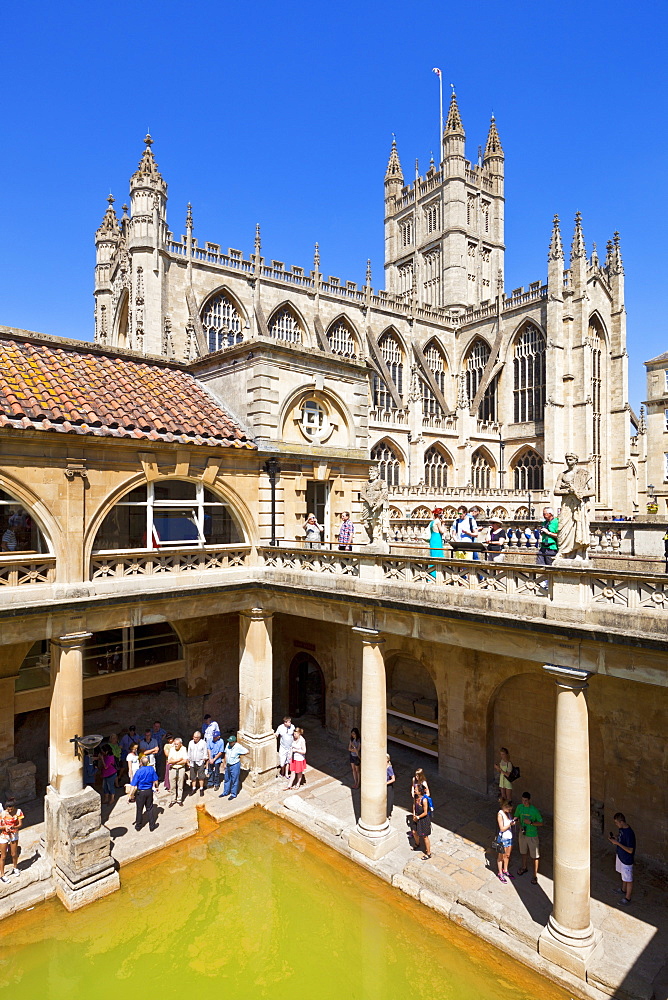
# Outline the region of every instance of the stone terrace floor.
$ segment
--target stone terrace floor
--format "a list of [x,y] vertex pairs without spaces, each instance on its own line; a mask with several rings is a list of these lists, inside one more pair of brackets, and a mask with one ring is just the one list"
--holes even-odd
[[[552,848],[550,820],[541,831],[541,859],[538,885],[531,885],[531,871],[503,886],[496,877],[496,854],[490,849],[495,832],[497,799],[462,789],[438,776],[433,759],[402,746],[389,744],[397,778],[392,824],[401,834],[400,846],[378,862],[371,862],[347,848],[346,833],[359,816],[359,791],[354,791],[346,749],[314,719],[301,720],[307,740],[309,767],[306,785],[296,792],[285,792],[282,780],[275,780],[258,795],[260,804],[300,826],[393,884],[541,970],[546,964],[536,954],[536,941],[552,909]],[[592,982],[601,992],[589,990],[589,996],[668,1000],[668,872],[642,860],[642,831],[637,831],[640,846],[633,901],[628,909],[619,906],[613,850],[602,837],[592,841],[592,922],[604,935],[604,952],[594,964]],[[113,807],[103,807],[103,820],[111,831],[114,857],[121,866],[192,835],[197,830],[199,806],[219,822],[255,804],[244,788],[235,802],[219,798],[212,788],[188,797],[183,807],[168,807],[169,794],[161,789],[157,794],[157,830],[133,830],[134,808],[122,791]],[[39,844],[43,831],[42,800],[23,806],[27,824],[22,836],[21,877],[0,888],[0,918],[37,902],[51,891]],[[413,851],[407,835],[411,777],[417,765],[425,768],[434,804],[431,861],[420,861],[422,852]],[[514,873],[519,866],[519,852],[514,846],[510,869]],[[584,985],[573,979],[573,993]],[[568,973],[561,980],[569,986]]]

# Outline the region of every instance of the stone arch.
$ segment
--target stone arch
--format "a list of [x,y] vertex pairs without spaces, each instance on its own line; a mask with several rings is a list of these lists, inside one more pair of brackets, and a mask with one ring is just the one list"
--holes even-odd
[[[439,729],[424,723],[440,725],[445,716],[445,711],[439,698],[436,673],[431,665],[400,650],[389,650],[385,656],[388,718],[388,739],[407,743],[415,747],[438,752]],[[406,720],[402,716],[411,717]]]
[[546,362],[547,342],[544,332],[538,324],[526,318],[520,325],[511,342],[513,353],[513,419],[515,423],[544,420],[544,414],[546,390]]
[[65,542],[63,534],[57,520],[41,499],[27,486],[4,471],[0,475],[0,489],[7,493],[33,517],[42,535],[49,555],[56,555],[57,559],[62,556],[62,547]]
[[[384,478],[390,488],[396,486],[400,485],[406,465],[406,457],[403,451],[397,443],[391,438],[386,436],[380,439],[371,449],[371,459],[378,464],[379,472],[382,478]],[[394,475],[389,479],[385,478],[390,466],[388,465],[390,458],[383,455],[384,449],[390,450],[398,464],[395,468],[396,475]]]
[[429,337],[422,348],[423,354],[427,355],[427,351],[431,348],[436,348],[443,357],[447,371],[449,372],[452,368],[450,360],[449,351],[437,335],[434,335]]
[[115,346],[126,348],[130,346],[128,342],[129,316],[129,291],[126,286],[121,291],[114,319],[112,342]]
[[[328,325],[325,334],[332,352],[337,355],[345,357],[352,357],[360,354],[360,347],[362,340],[361,336],[356,326],[346,314],[340,312]],[[347,345],[343,334],[337,331],[341,326],[347,329],[350,339],[350,344]]]
[[[221,285],[205,297],[199,309],[199,315],[209,346],[209,350],[213,351],[242,342],[249,325],[247,312],[234,292],[227,285]],[[213,312],[219,299],[220,301],[221,322],[219,326]],[[225,299],[232,309],[226,310]],[[212,346],[212,338],[216,339],[216,344]],[[212,316],[206,316],[211,310]],[[238,315],[235,319],[234,312]],[[222,342],[221,338],[227,341]],[[224,334],[227,329],[228,333]]]
[[[271,337],[284,342],[301,343],[307,345],[311,342],[307,324],[302,313],[292,301],[288,300],[283,300],[271,313],[267,321],[267,327]],[[278,336],[272,333],[272,324],[276,322],[284,311],[289,312],[293,317],[299,333],[298,337]]]
[[432,517],[432,511],[425,505],[420,505],[413,510],[410,515],[410,520],[420,520],[429,521]]
[[495,484],[497,467],[495,459],[487,447],[481,445],[471,454],[471,473],[470,480],[472,485],[475,490],[485,490],[493,488]]
[[319,662],[313,654],[309,652],[302,651],[295,654],[290,663],[288,671],[288,690],[289,712],[293,719],[306,715],[314,715],[325,725],[327,684],[324,672]]
[[408,345],[404,337],[399,331],[395,325],[391,324],[382,331],[377,340],[379,347],[381,346],[381,342],[388,336],[393,336],[397,341],[403,356],[404,363],[406,363],[409,357],[409,350]]
[[447,448],[440,442],[436,442],[429,445],[423,453],[423,469],[424,475],[423,479],[427,487],[437,490],[441,490],[447,487],[447,477],[454,469],[454,462]]
[[594,327],[599,336],[603,339],[606,350],[608,350],[610,341],[607,326],[603,319],[599,310],[595,309],[589,316],[588,321],[588,330]]
[[344,400],[327,388],[316,389],[313,382],[301,386],[287,395],[280,406],[278,418],[278,426],[283,432],[290,415],[301,402],[307,398],[313,397],[321,400],[336,413],[345,426],[348,440],[347,446],[352,448],[356,446],[356,430],[354,417],[349,407]]
[[[91,518],[84,540],[84,553],[85,565],[89,565],[96,537],[106,517],[117,503],[132,490],[148,483],[145,474],[141,473],[127,479],[116,487],[102,502]],[[223,479],[215,481],[213,485],[206,483],[205,487],[215,494],[231,508],[246,541],[239,544],[257,545],[259,541],[258,527],[256,521],[244,500]],[[181,481],[198,484],[202,481],[199,477],[188,476],[160,475],[151,482]]]
[[521,490],[525,492],[543,490],[544,486],[543,472],[544,468],[543,458],[537,449],[525,444],[517,450],[510,462],[510,468],[513,473],[513,479],[514,489]]

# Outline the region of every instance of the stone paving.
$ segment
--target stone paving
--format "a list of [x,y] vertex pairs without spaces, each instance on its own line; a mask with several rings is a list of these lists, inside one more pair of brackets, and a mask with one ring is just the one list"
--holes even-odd
[[[258,804],[288,819],[429,906],[579,994],[600,1000],[605,996],[634,1000],[668,1000],[668,878],[665,872],[638,859],[633,904],[628,910],[616,905],[618,878],[614,872],[614,853],[602,839],[592,842],[592,921],[604,934],[604,949],[594,964],[588,985],[557,970],[538,955],[535,944],[552,908],[552,849],[549,820],[541,832],[542,854],[538,884],[532,886],[529,873],[503,886],[496,877],[496,854],[490,849],[495,832],[496,799],[464,790],[439,777],[430,759],[398,745],[392,746],[392,758],[397,778],[392,824],[402,835],[401,846],[376,863],[347,848],[347,833],[359,816],[359,792],[352,789],[346,749],[314,720],[305,720],[309,764],[306,785],[297,791],[285,791],[283,780],[275,780],[253,799],[244,789],[232,803],[211,789],[187,797],[183,806],[169,807],[169,794],[161,788],[156,797],[157,829],[134,831],[135,809],[122,792],[112,807],[103,807],[103,819],[112,835],[112,854],[120,866],[191,836],[197,831],[199,809],[220,822]],[[40,800],[23,807],[27,823],[22,835],[21,876],[0,887],[0,919],[52,895],[48,869],[39,849],[44,826]],[[410,805],[410,779],[416,765],[425,767],[434,803],[432,859],[424,862],[408,840],[406,819]],[[510,870],[519,868],[519,855],[514,847]],[[642,848],[642,831],[637,831]]]

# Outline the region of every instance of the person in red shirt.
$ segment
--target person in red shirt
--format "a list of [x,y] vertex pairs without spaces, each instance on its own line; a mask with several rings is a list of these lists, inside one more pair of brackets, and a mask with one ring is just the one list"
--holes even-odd
[[[0,882],[7,883],[12,876],[18,877],[20,873],[18,869],[18,843],[19,831],[23,823],[24,815],[13,799],[9,799],[5,809],[0,815]],[[7,847],[9,847],[13,867],[9,873],[5,876],[5,862]]]

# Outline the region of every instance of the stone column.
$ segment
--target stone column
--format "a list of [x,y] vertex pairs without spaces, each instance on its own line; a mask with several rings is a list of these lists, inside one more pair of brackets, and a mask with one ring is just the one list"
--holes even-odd
[[18,803],[24,803],[36,797],[35,778],[36,769],[35,764],[30,761],[19,763],[14,753],[14,720],[15,708],[14,701],[16,676],[0,676],[0,801],[5,802],[11,796]]
[[556,710],[554,766],[554,898],[553,911],[539,939],[539,954],[581,978],[586,980],[586,968],[600,940],[600,934],[594,931],[590,917],[590,799],[588,713],[585,692],[590,674],[584,670],[547,664],[543,668],[555,678],[558,693]]
[[387,816],[386,756],[387,752],[386,676],[381,645],[384,641],[377,630],[354,626],[353,631],[361,637],[363,642],[361,727],[362,751],[361,776],[361,808],[359,821],[348,837],[349,847],[376,861],[399,845],[399,833],[390,826]]
[[272,648],[272,614],[260,608],[254,608],[240,614],[239,699],[239,739],[250,751],[249,759],[250,773],[247,779],[252,790],[259,787],[275,776],[277,764],[276,743],[272,723],[272,685],[273,671]]
[[83,736],[83,655],[85,641],[91,634],[83,632],[61,637],[51,642],[52,698],[50,712],[49,784],[45,801],[45,836],[46,854],[52,865],[56,893],[68,910],[74,910],[119,888],[120,882],[111,854],[109,830],[102,825],[100,795],[89,787],[84,789],[82,762],[70,740],[76,735]]

